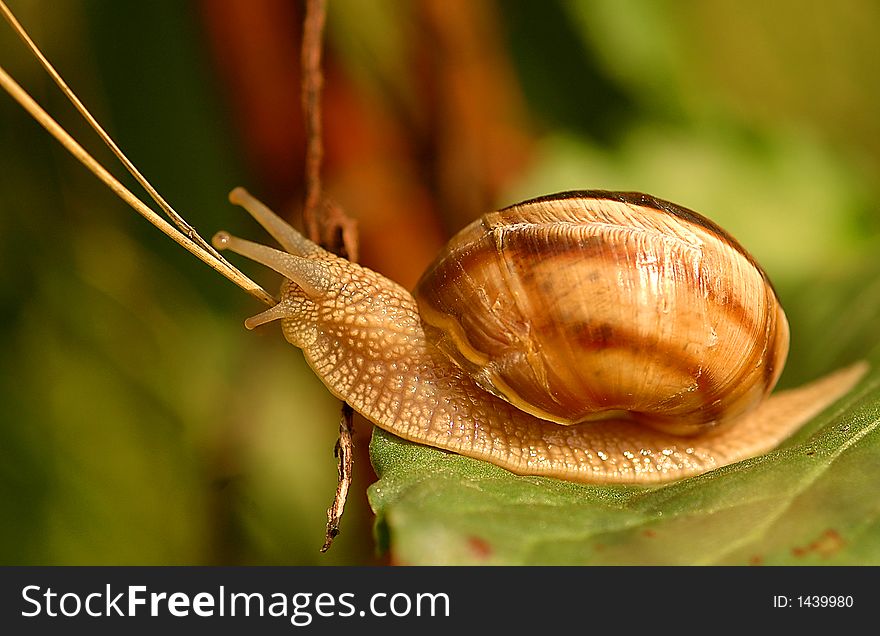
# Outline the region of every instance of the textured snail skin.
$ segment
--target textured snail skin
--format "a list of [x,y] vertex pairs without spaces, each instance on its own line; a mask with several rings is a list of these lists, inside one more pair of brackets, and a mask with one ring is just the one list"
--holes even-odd
[[229,198],[244,205],[292,255],[222,234],[214,238],[218,247],[229,248],[278,270],[285,276],[278,305],[246,322],[248,328],[280,318],[285,339],[302,349],[309,364],[331,392],[375,424],[406,439],[488,461],[519,474],[542,475],[589,483],[646,483],[668,481],[694,475],[767,451],[850,389],[866,370],[863,364],[850,367],[801,388],[773,395],[736,419],[691,436],[676,435],[623,416],[566,426],[540,419],[483,390],[426,337],[415,299],[408,291],[375,272],[335,256],[311,244],[239,188]]

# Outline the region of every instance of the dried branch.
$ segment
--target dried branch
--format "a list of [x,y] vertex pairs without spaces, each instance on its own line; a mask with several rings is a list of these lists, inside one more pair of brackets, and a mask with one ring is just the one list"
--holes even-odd
[[174,229],[118,181],[58,124],[4,71],[0,68],[0,85],[38,122],[72,154],[124,201],[165,234],[222,275],[252,295],[269,305],[274,304],[275,300],[272,296],[234,267],[192,228],[159,194],[100,125],[52,65],[2,0],[0,0],[0,13],[22,40],[60,89],[125,167],[179,229]]
[[353,441],[353,417],[354,411],[350,405],[343,403],[340,417],[339,434],[334,453],[338,461],[338,482],[335,497],[327,512],[328,519],[325,537],[325,542],[320,552],[326,552],[339,532],[339,526],[353,475],[354,448]]
[[[321,91],[323,86],[322,57],[323,32],[326,21],[326,0],[306,0],[301,57],[302,70],[301,89],[306,135],[305,190],[303,217],[305,228],[309,238],[336,254],[355,261],[357,257],[356,223],[338,205],[327,200],[322,191],[321,170],[324,154],[322,131]],[[352,479],[353,457],[353,409],[343,402],[339,431],[335,452],[338,462],[338,483],[334,499],[328,510],[328,523],[322,553],[328,550],[339,531],[339,525]]]
[[320,213],[322,197],[321,168],[324,154],[322,132],[321,91],[323,86],[322,57],[322,39],[326,18],[326,0],[306,0],[306,11],[304,21],[301,58],[302,68],[302,106],[305,120],[306,142],[305,181],[305,199],[303,213],[305,228],[311,240],[320,242],[322,237]]

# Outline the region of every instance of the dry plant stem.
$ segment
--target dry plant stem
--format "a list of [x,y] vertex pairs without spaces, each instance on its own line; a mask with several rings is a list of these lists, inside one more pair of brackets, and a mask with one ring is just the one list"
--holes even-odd
[[124,201],[166,235],[225,277],[264,303],[271,305],[275,304],[275,299],[258,285],[232,267],[225,260],[219,260],[187,236],[176,229],[150,208],[142,202],[111,174],[84,149],[15,82],[4,70],[0,67],[0,84],[18,103],[74,156]]
[[321,170],[324,154],[322,124],[322,109],[321,92],[323,87],[322,54],[323,31],[326,21],[326,0],[306,0],[301,56],[302,69],[301,76],[302,107],[305,121],[306,141],[305,172],[305,191],[303,217],[307,237],[331,252],[357,262],[356,224],[339,206],[326,198],[323,193]]
[[359,254],[358,245],[357,224],[355,220],[348,216],[339,205],[327,199],[324,199],[321,219],[324,231],[324,235],[321,244],[334,253],[353,262],[357,262]]
[[136,179],[150,194],[180,229],[175,229],[126,188],[86,151],[19,86],[4,70],[0,67],[0,84],[19,104],[72,154],[124,201],[165,234],[216,271],[255,297],[267,304],[275,304],[274,298],[229,263],[170,207],[122,152],[64,81],[26,32],[2,0],[0,0],[0,12],[37,58],[62,91]]
[[60,89],[104,142],[144,189],[174,223],[189,239],[197,244],[217,259],[225,262],[224,258],[187,223],[165,200],[140,172],[121,150],[109,135],[100,125],[44,55],[17,20],[2,0],[0,0],[0,11],[22,40],[28,47]]
[[322,197],[321,168],[323,152],[321,105],[321,91],[323,84],[323,74],[321,69],[322,47],[322,38],[326,17],[326,0],[307,0],[305,12],[302,43],[302,104],[305,121],[306,140],[305,175],[305,198],[303,217],[307,235],[315,242],[320,242],[322,233],[320,228],[321,222],[319,218]]
[[[309,238],[332,252],[356,261],[357,247],[354,223],[339,206],[324,200],[322,191],[321,170],[323,155],[321,93],[323,84],[322,61],[322,46],[323,32],[326,21],[326,0],[306,0],[301,53],[302,75],[301,92],[306,134],[304,224]],[[351,406],[343,402],[339,438],[336,445],[336,454],[338,462],[338,484],[333,501],[327,512],[328,521],[322,553],[328,550],[339,531],[339,524],[352,479],[353,451],[352,433],[353,429]]]
[[325,553],[332,544],[333,539],[339,534],[339,524],[344,510],[344,506],[353,476],[354,447],[353,442],[353,416],[354,412],[351,406],[343,402],[341,412],[339,430],[339,437],[334,451],[338,461],[338,482],[335,496],[333,502],[327,511],[328,520],[325,537],[325,542],[320,551]]

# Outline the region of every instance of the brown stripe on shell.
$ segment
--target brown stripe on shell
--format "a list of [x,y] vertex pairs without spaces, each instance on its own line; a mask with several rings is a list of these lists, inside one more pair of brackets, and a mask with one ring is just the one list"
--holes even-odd
[[[769,321],[767,328],[770,335],[766,337],[766,351],[768,355],[764,363],[764,383],[767,388],[767,394],[774,387],[784,365],[788,350],[788,325],[787,320],[781,310],[777,310],[771,325]],[[780,363],[777,368],[777,353],[779,346],[780,334],[784,331],[785,333],[785,347],[784,351],[781,355]]]
[[[499,241],[492,236],[500,231],[505,234],[502,240],[505,251],[525,248],[532,257],[545,258],[550,256],[561,258],[565,255],[553,241],[534,241],[526,239],[521,243],[511,238],[520,238],[517,233],[495,227],[484,226],[488,233],[483,236],[468,249],[457,254],[455,268],[466,272],[478,270],[476,266],[497,256],[491,249],[479,249],[479,247],[494,247]],[[731,321],[738,325],[745,331],[755,331],[759,318],[751,308],[730,297],[719,298],[713,286],[706,286],[707,300],[724,309]],[[615,245],[601,235],[591,234],[584,240],[572,241],[579,249],[569,254],[571,259],[583,263],[591,259],[602,260]],[[441,273],[446,273],[441,261],[432,268]],[[761,272],[763,279],[767,280],[765,275]]]
[[676,217],[704,228],[737,251],[756,268],[776,295],[775,289],[765,271],[750,253],[728,232],[711,220],[695,211],[680,205],[647,194],[635,192],[596,190],[572,190],[546,195],[527,200],[501,208],[498,212],[503,212],[511,209],[540,203],[577,199],[591,199],[615,201],[626,204],[651,208],[662,210]]
[[[639,334],[621,326],[616,326],[605,323],[597,325],[589,322],[571,326],[571,332],[575,340],[586,349],[601,350],[611,349],[636,350],[643,348],[644,340]],[[701,366],[700,361],[682,354],[682,350],[656,343],[651,343],[651,348],[658,356],[649,363],[681,371],[692,378],[697,385],[697,391],[710,397],[719,391],[718,383]]]
[[769,354],[764,362],[763,371],[763,379],[765,386],[773,387],[776,369],[776,356],[772,354],[776,351],[779,327],[774,324],[774,329],[767,329],[770,333],[766,343],[766,352]]
[[[716,425],[730,418],[733,413],[727,413],[732,404],[737,404],[742,397],[752,390],[740,392],[741,384],[731,380],[725,387],[696,359],[683,353],[680,348],[673,347],[657,342],[652,342],[649,349],[656,354],[645,364],[674,370],[693,379],[696,386],[695,392],[705,397],[698,411],[689,411],[664,417],[659,412],[634,410],[631,414],[635,419],[657,424],[673,421],[677,422],[685,414],[700,414],[700,424],[692,432]],[[605,323],[596,325],[587,321],[570,327],[572,339],[585,349],[597,351],[613,349],[636,352],[644,347],[644,339],[638,334],[622,326],[616,326]],[[762,349],[756,347],[747,363],[740,366],[747,377],[756,357],[762,355]],[[658,403],[666,402],[666,408],[676,409],[673,404],[658,396]],[[608,405],[611,410],[621,409],[621,404]],[[548,372],[555,376],[551,367]],[[763,393],[769,388],[765,385]],[[689,418],[692,422],[697,418]]]

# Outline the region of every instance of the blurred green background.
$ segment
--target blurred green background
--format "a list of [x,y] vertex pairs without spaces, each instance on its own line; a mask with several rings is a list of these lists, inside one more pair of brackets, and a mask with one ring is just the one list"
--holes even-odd
[[[376,248],[369,222],[398,199],[424,202],[397,225],[428,217],[426,237],[456,229],[482,205],[498,206],[550,191],[593,188],[646,191],[697,210],[719,222],[751,250],[773,278],[793,325],[793,346],[783,385],[798,383],[878,347],[880,309],[880,72],[880,4],[869,0],[826,2],[638,1],[526,2],[430,2],[330,0],[328,25],[327,172],[331,189],[362,224],[363,261],[394,276],[394,249]],[[311,564],[376,563],[365,491],[373,476],[362,457],[340,537],[327,555],[318,554],[336,474],[332,452],[339,408],[275,328],[246,332],[241,321],[262,308],[175,245],[120,203],[5,95],[0,98],[0,301],[3,343],[0,429],[0,564]],[[19,0],[8,3],[94,113],[159,190],[205,236],[221,228],[257,239],[261,231],[226,201],[226,192],[242,183],[283,210],[295,210],[302,149],[289,142],[290,170],[273,175],[258,147],[223,49],[229,35],[266,43],[265,33],[249,31],[236,15],[289,11],[291,21],[273,24],[297,48],[299,2],[206,0],[200,3]],[[112,163],[5,23],[0,30],[0,63],[103,161]],[[454,113],[477,117],[500,108],[513,113],[510,126],[480,139],[514,164],[462,183],[450,169],[472,137]],[[480,53],[502,88],[481,92],[462,51],[487,43]],[[296,77],[265,92],[269,101],[297,95]],[[275,278],[246,264],[241,267],[272,290]],[[472,191],[483,193],[479,205],[454,204]],[[363,173],[373,155],[389,174]],[[444,100],[461,90],[463,111]],[[415,257],[401,265],[416,275],[421,265]],[[366,111],[362,129],[348,121]],[[247,77],[258,78],[267,68],[256,65]]]

